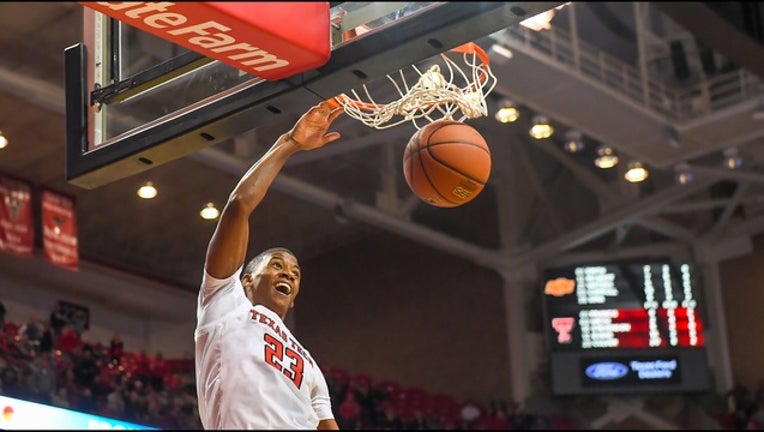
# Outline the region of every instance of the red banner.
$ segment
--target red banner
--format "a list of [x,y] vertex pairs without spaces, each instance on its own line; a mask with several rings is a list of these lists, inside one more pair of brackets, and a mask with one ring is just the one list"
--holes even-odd
[[72,270],[78,270],[78,245],[75,207],[73,199],[49,190],[42,190],[42,223],[44,256],[49,261],[58,266]]
[[16,256],[27,257],[34,257],[34,237],[35,237],[31,195],[31,187],[29,183],[4,176],[0,176],[0,198],[2,202],[0,209],[0,250]]

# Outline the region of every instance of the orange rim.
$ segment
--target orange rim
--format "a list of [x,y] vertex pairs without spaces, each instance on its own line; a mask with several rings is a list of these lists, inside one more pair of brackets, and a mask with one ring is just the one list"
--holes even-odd
[[490,65],[490,60],[486,52],[479,46],[473,42],[469,42],[462,45],[450,50],[450,51],[463,53],[470,54],[475,54],[481,61],[485,65]]
[[388,104],[375,104],[363,102],[355,99],[351,98],[345,94],[340,94],[340,95],[330,98],[326,100],[329,105],[334,109],[339,108],[344,105],[338,101],[342,100],[346,103],[356,107],[360,109],[367,110],[373,110],[384,107]]
[[[379,108],[383,108],[388,104],[374,104],[365,102],[351,98],[345,94],[341,94],[326,100],[333,108],[339,108],[343,106],[338,100],[343,100],[344,102],[363,110],[374,110]],[[490,65],[490,60],[486,52],[479,46],[473,42],[468,42],[468,43],[461,45],[448,51],[469,54],[475,54],[484,65]],[[486,80],[487,74],[483,73],[480,78],[481,83]]]

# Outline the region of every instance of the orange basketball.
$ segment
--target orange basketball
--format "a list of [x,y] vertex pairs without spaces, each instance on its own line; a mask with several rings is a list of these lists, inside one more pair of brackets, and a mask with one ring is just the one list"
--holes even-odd
[[473,200],[483,189],[489,177],[491,168],[490,150],[485,140],[477,130],[462,122],[444,119],[433,122],[417,131],[412,137],[405,148],[403,159],[403,170],[406,181],[413,193],[429,204],[439,207],[456,207]]

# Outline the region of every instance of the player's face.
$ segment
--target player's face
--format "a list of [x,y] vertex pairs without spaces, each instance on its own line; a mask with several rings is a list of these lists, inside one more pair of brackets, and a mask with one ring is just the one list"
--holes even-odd
[[301,276],[301,270],[296,258],[291,254],[281,251],[272,253],[268,256],[253,275],[252,299],[255,304],[262,304],[277,313],[283,319],[290,308],[294,306],[294,301],[299,291]]

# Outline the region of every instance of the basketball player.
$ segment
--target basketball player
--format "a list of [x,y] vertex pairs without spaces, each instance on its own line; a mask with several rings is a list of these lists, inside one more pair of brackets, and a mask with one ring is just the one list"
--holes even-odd
[[332,412],[327,384],[317,363],[286,327],[284,321],[300,290],[301,274],[297,258],[286,248],[275,248],[264,251],[244,266],[250,228],[249,219],[289,157],[299,151],[319,148],[340,138],[339,132],[326,132],[342,111],[322,102],[305,113],[290,131],[280,136],[270,149],[244,174],[229,196],[207,250],[203,279],[198,297],[195,360],[198,403],[201,422],[205,429],[339,429]]

